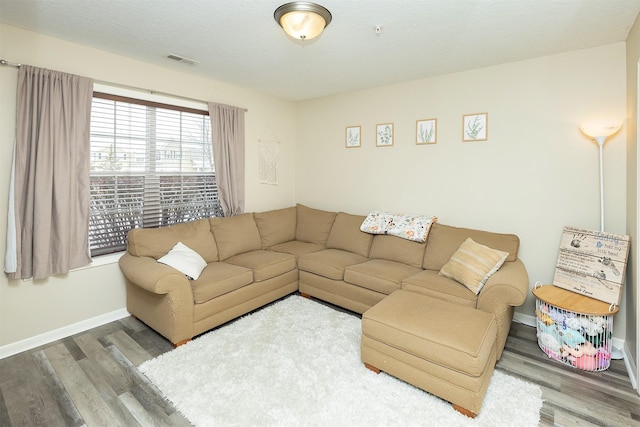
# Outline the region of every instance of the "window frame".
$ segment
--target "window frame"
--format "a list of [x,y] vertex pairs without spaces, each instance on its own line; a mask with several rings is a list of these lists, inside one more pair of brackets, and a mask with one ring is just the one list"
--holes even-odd
[[[116,87],[95,83],[94,88],[93,98],[124,102],[149,107],[170,110],[185,113],[196,114],[208,117],[209,115],[207,103],[182,98],[172,97],[165,95],[133,90],[128,88]],[[205,179],[201,185],[208,188],[207,182],[212,182],[212,187],[215,191],[214,200],[217,202],[209,216],[222,216],[217,187],[215,180],[215,166],[213,162],[213,151],[211,151],[212,171],[201,174],[190,174],[194,176],[211,175],[213,180]],[[98,257],[122,252],[126,249],[115,248],[107,249],[100,247],[90,247],[92,257]],[[155,172],[151,173],[160,181],[162,176],[170,176],[181,177],[177,181],[179,186],[191,175],[182,171],[177,174]],[[153,228],[181,221],[168,222],[167,224],[162,224],[163,218],[158,218],[159,224],[143,225],[137,225],[132,228]],[[102,175],[91,171],[91,177]],[[115,173],[113,174],[101,174],[104,176],[119,176]],[[118,175],[126,178],[127,173]],[[142,174],[148,175],[148,168]],[[158,203],[162,197],[158,196]],[[181,146],[185,142],[181,140]],[[93,194],[91,200],[93,206]],[[151,156],[147,152],[147,157]],[[114,236],[114,241],[118,240]],[[165,209],[160,208],[161,212]]]

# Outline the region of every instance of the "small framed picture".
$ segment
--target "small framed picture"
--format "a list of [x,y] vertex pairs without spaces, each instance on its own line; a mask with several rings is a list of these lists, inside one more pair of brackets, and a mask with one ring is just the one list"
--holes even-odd
[[376,125],[376,147],[394,146],[394,123],[385,123]]
[[463,142],[484,141],[488,139],[488,113],[477,113],[475,114],[463,115]]
[[346,148],[357,148],[361,146],[361,126],[350,126],[346,127],[345,138],[346,143]]
[[425,119],[416,121],[416,144],[420,145],[427,144],[437,144],[437,119],[433,119]]

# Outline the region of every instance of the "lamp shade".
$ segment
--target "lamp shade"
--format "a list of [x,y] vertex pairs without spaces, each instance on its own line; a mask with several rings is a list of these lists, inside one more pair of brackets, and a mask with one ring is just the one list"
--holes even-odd
[[330,12],[325,8],[314,3],[306,2],[293,2],[282,5],[274,11],[274,18],[287,34],[296,39],[301,40],[310,40],[321,34],[324,29],[331,21],[332,17]]
[[600,120],[596,121],[589,121],[584,123],[580,125],[580,129],[584,134],[593,138],[600,137],[607,137],[614,134],[621,128],[622,124],[620,121],[610,120]]

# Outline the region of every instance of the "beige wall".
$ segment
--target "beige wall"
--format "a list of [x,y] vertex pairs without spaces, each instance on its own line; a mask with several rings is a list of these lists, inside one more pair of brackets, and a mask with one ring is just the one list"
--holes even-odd
[[[249,108],[246,118],[246,211],[263,210],[293,205],[294,201],[294,170],[295,104],[241,88],[148,64],[87,47],[15,28],[10,26],[0,25],[0,59],[63,71],[93,78],[97,80],[163,92],[201,100],[218,102]],[[0,275],[0,347],[117,310],[125,308],[124,280],[116,263],[73,272],[43,281],[9,281],[4,274]],[[4,263],[5,251],[9,175],[14,137],[17,69],[0,66],[0,259]],[[279,186],[259,185],[258,166],[258,140],[272,140],[276,138],[281,141],[279,145]]]
[[[296,104],[240,88],[159,67],[0,24],[0,58],[87,76],[103,81],[247,107],[247,211],[263,210],[291,205],[295,201],[320,208],[365,214],[373,208],[439,215],[441,223],[517,233],[522,241],[520,256],[527,265],[531,281],[551,282],[561,230],[564,224],[593,229],[599,227],[598,160],[597,146],[579,133],[577,125],[586,118],[603,114],[625,116],[625,43],[530,60],[309,101]],[[6,275],[0,275],[0,347],[125,307],[123,278],[116,264],[108,264],[39,282],[7,280]],[[9,170],[14,133],[16,69],[0,67],[0,172],[0,235],[0,259],[4,260]],[[609,232],[626,233],[625,128],[605,146],[606,228]],[[280,140],[279,186],[258,184],[258,140]],[[489,112],[489,142],[460,143],[462,114]],[[438,118],[438,144],[427,146],[415,146],[415,119]],[[375,123],[395,123],[395,147],[374,147]],[[344,149],[345,126],[362,125],[363,147],[356,149]],[[614,336],[625,339],[625,302],[614,328]],[[532,298],[518,312],[533,315]]]
[[627,175],[627,216],[628,232],[632,239],[630,262],[630,272],[627,276],[626,292],[627,312],[626,322],[627,326],[625,344],[635,364],[636,375],[640,375],[640,364],[638,336],[638,315],[639,291],[638,286],[640,270],[640,252],[637,247],[640,237],[638,199],[639,184],[638,167],[640,163],[638,146],[638,123],[640,98],[638,94],[638,83],[640,79],[640,17],[639,15],[628,37],[626,45],[627,85]]
[[[579,123],[587,118],[610,114],[621,119],[625,117],[625,43],[611,45],[344,94],[299,103],[297,125],[296,180],[296,201],[315,207],[364,214],[375,209],[437,215],[442,223],[518,234],[521,239],[520,255],[528,269],[531,285],[537,281],[548,283],[552,281],[562,227],[566,225],[599,230],[599,182],[597,145],[578,132]],[[626,127],[605,145],[606,232],[626,233]],[[489,112],[489,140],[485,142],[461,143],[462,114]],[[414,143],[416,119],[438,118],[438,141],[436,145],[418,146]],[[375,148],[375,124],[387,122],[395,123],[395,146]],[[362,126],[362,148],[345,148],[345,126]],[[614,336],[624,339],[624,313],[615,323]],[[534,299],[530,297],[518,313],[533,316]]]

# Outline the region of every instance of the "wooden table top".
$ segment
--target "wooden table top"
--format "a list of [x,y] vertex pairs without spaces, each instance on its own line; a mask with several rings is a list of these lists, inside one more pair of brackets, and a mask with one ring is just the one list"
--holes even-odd
[[601,301],[573,292],[551,285],[545,285],[543,286],[534,288],[532,292],[537,298],[556,307],[569,311],[590,315],[600,316],[613,315],[617,313],[619,309],[618,306]]

